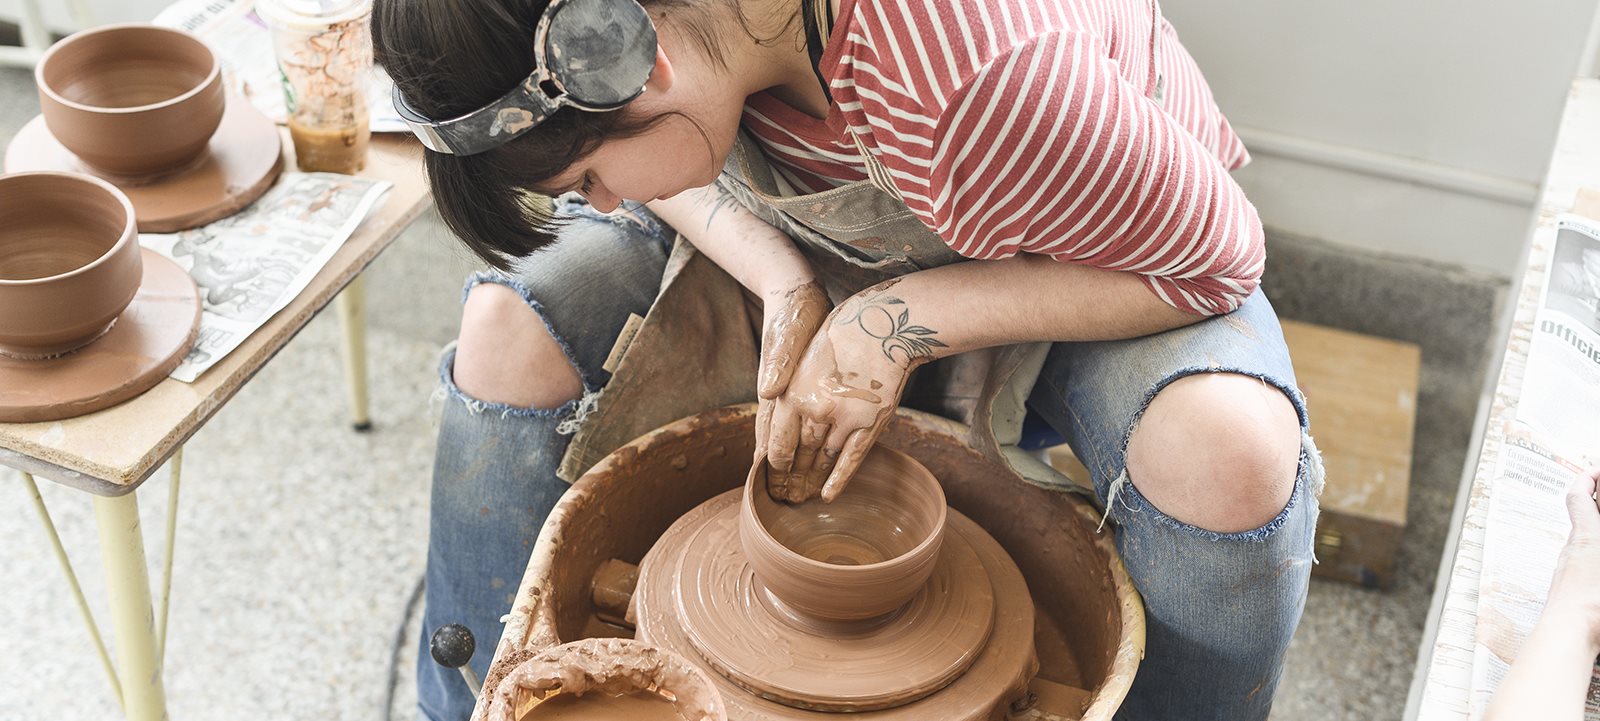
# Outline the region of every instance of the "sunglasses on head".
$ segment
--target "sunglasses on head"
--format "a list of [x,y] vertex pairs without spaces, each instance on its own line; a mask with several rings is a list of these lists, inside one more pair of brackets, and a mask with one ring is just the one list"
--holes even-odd
[[523,82],[493,102],[458,117],[442,120],[430,119],[414,109],[396,86],[391,97],[398,115],[427,148],[444,154],[471,155],[497,147],[528,131],[565,106],[592,112],[616,111],[641,95],[655,64],[657,33],[646,11],[634,0],[552,0],[541,16],[534,37],[535,69]]

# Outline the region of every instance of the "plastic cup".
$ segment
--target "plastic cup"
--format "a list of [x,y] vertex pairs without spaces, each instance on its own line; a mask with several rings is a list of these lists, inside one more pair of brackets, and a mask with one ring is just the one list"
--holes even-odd
[[354,173],[364,168],[370,136],[368,107],[363,85],[373,61],[370,34],[371,0],[258,0],[255,11],[269,26],[285,92],[288,123],[300,171]]

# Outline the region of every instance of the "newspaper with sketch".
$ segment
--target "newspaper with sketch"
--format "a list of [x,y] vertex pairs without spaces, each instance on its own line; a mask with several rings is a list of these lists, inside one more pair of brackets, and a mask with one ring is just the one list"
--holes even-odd
[[[254,0],[179,0],[159,13],[152,23],[191,32],[207,42],[223,66],[226,85],[280,125],[286,122],[286,108],[281,76],[272,45],[271,34],[266,25],[254,12]],[[373,67],[365,87],[369,108],[370,125],[372,132],[406,132],[407,128],[394,109],[391,99],[392,82],[380,68]]]
[[198,337],[191,351],[170,377],[190,383],[233,350],[302,291],[368,215],[380,205],[391,185],[386,182],[329,173],[285,173],[271,190],[244,211],[204,226],[172,234],[140,234],[141,245],[171,258],[188,271],[198,287],[203,307]]
[[[1548,231],[1556,234],[1548,256],[1518,405],[1496,462],[1488,503],[1478,595],[1469,719],[1479,719],[1541,613],[1570,525],[1563,496],[1586,469],[1600,463],[1600,221],[1565,215]],[[1596,670],[1587,700],[1585,720],[1600,721],[1600,671]]]

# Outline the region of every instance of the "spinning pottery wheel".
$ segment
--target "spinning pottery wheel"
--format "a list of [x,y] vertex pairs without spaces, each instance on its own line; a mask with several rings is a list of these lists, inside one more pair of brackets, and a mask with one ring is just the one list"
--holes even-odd
[[[712,681],[731,721],[836,721],[843,710],[859,721],[988,719],[1111,718],[1131,684],[1143,646],[1144,614],[1109,534],[1097,534],[1095,508],[1080,496],[1034,487],[969,448],[964,426],[926,414],[901,409],[879,443],[912,456],[938,478],[948,502],[945,534],[926,584],[894,613],[862,622],[817,621],[764,595],[739,541],[737,514],[753,448],[753,404],[707,411],[658,429],[621,448],[592,468],[556,506],[540,534],[484,684],[484,698],[543,649],[578,639],[629,635],[694,663]],[[540,715],[502,716],[481,701],[473,719],[536,721]],[[968,619],[965,625],[919,621],[918,615]],[[605,573],[637,562],[638,577]]]
[[783,608],[757,580],[738,543],[736,518],[740,489],[720,495],[678,520],[644,560],[635,597],[639,638],[697,659],[713,670],[733,717],[809,717],[811,711],[882,711],[873,718],[982,719],[1034,664],[1033,606],[1021,573],[997,543],[963,515],[951,515],[950,530],[927,585],[909,603],[884,618],[852,623],[819,624]]

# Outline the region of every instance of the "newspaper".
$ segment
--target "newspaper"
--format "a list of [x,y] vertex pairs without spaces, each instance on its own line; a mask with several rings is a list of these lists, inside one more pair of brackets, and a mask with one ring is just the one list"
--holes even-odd
[[[152,23],[191,32],[207,42],[221,62],[228,87],[248,100],[269,118],[280,124],[286,123],[287,117],[282,77],[278,68],[268,28],[254,12],[254,0],[179,0],[159,13]],[[369,109],[370,127],[373,132],[408,132],[406,127],[394,109],[391,98],[392,82],[380,68],[372,67],[365,88]]]
[[203,309],[199,332],[194,347],[169,377],[190,383],[234,349],[301,292],[372,210],[380,205],[391,185],[386,182],[329,173],[285,173],[273,188],[243,212],[201,227],[172,234],[140,234],[141,245],[174,260],[190,274],[200,291]]
[[[1469,719],[1479,719],[1540,616],[1570,524],[1564,503],[1565,491],[1589,468],[1600,462],[1600,223],[1569,215],[1557,221],[1547,263],[1548,272],[1540,294],[1519,405],[1506,431],[1493,476],[1484,533],[1474,644]],[[1600,721],[1600,670],[1592,678],[1585,714],[1586,721]]]

